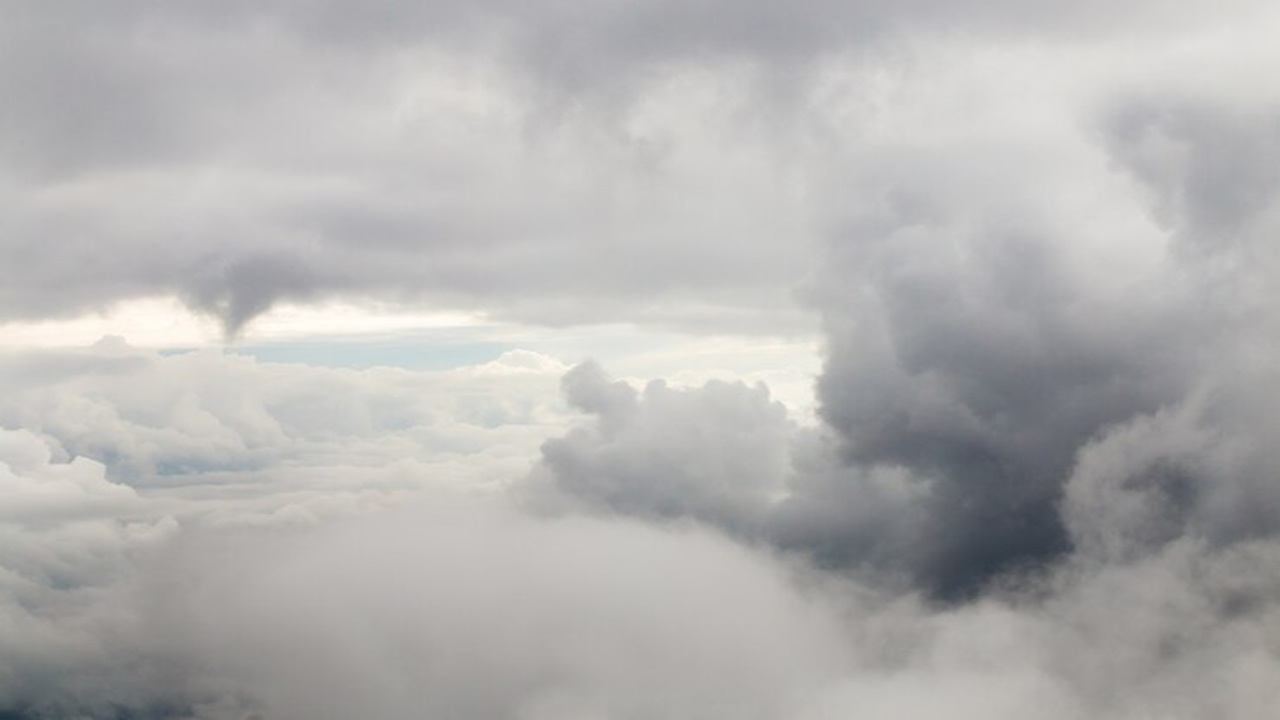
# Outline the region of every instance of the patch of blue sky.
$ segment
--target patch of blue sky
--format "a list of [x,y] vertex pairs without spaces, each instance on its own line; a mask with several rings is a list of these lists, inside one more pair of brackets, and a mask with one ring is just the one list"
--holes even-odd
[[321,340],[287,341],[229,347],[228,352],[250,356],[263,363],[289,363],[316,366],[360,369],[383,366],[396,367],[411,370],[446,370],[485,363],[496,359],[513,346],[494,342],[443,342],[419,338],[400,338],[386,341],[352,340]]

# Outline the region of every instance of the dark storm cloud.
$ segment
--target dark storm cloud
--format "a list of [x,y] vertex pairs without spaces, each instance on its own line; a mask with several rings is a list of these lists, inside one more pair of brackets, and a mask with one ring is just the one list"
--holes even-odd
[[[944,594],[967,591],[1004,568],[1063,555],[1071,546],[1058,512],[1061,489],[1083,445],[1111,425],[1149,413],[1178,398],[1194,383],[1195,362],[1210,331],[1204,314],[1178,286],[1176,274],[1146,279],[1129,293],[1100,299],[1091,274],[1073,271],[1069,239],[1053,229],[989,226],[970,229],[949,219],[907,220],[889,230],[895,249],[872,257],[847,255],[830,282],[842,285],[852,277],[866,278],[825,304],[830,353],[818,387],[822,416],[841,439],[839,454],[854,467],[896,469],[927,490],[920,501],[904,555],[925,584]],[[1152,306],[1141,296],[1162,283],[1172,299]]]
[[[1274,351],[1275,326],[1262,309],[1274,299],[1275,255],[1263,238],[1275,230],[1276,182],[1273,166],[1275,98],[1238,96],[1229,104],[1205,89],[1151,91],[1140,98],[1122,92],[1096,104],[1107,134],[1087,152],[1105,156],[1112,170],[1101,174],[1062,164],[1014,136],[1008,149],[1031,160],[992,157],[980,171],[985,187],[941,197],[932,176],[952,172],[944,152],[923,180],[898,176],[883,196],[892,199],[833,231],[834,262],[819,296],[827,325],[830,354],[818,387],[822,415],[840,439],[840,455],[854,468],[904,472],[921,495],[894,534],[905,539],[902,556],[924,586],[944,595],[970,591],[1003,571],[1062,558],[1083,540],[1072,528],[1090,513],[1114,531],[1156,548],[1178,537],[1268,537],[1278,529],[1275,501],[1258,476],[1262,458],[1222,466],[1223,443],[1249,456],[1269,428],[1243,400],[1242,387],[1270,388],[1274,383],[1241,358]],[[1126,175],[1141,182],[1150,193],[1117,193],[1118,205],[1077,207],[1068,183],[1120,183]],[[1063,511],[1063,497],[1092,482],[1117,494]],[[1108,452],[1131,453],[1130,467],[1108,466],[1109,478],[1099,479],[1098,458]],[[1194,446],[1181,449],[1148,436],[1159,426]],[[1194,416],[1207,394],[1215,418],[1170,428]],[[1144,213],[1155,221],[1159,234],[1119,219]],[[1206,526],[1203,515],[1226,504],[1235,506]]]
[[[1272,388],[1275,382],[1257,363],[1276,352],[1274,233],[1279,226],[1273,135],[1279,99],[1198,81],[1182,85],[1136,70],[1152,87],[1135,92],[1133,77],[1109,82],[1026,49],[958,65],[914,69],[946,80],[924,95],[888,94],[874,112],[897,118],[876,144],[852,139],[832,166],[824,267],[807,292],[826,322],[827,361],[816,388],[829,439],[798,441],[788,495],[751,536],[809,554],[828,566],[899,574],[936,597],[966,598],[1007,573],[1050,565],[1079,553],[1134,557],[1191,536],[1219,547],[1275,534],[1278,516],[1264,449],[1273,423],[1258,417],[1246,388]],[[598,485],[630,482],[619,468],[596,467]],[[547,452],[543,466],[555,471],[558,459]]]

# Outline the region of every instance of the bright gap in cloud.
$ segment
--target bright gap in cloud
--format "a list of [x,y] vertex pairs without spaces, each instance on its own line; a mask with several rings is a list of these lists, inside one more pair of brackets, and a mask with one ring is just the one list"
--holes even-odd
[[89,346],[108,336],[120,337],[130,346],[171,354],[224,345],[230,353],[252,356],[261,362],[358,369],[392,367],[418,371],[433,371],[484,365],[515,351],[533,352],[569,366],[590,358],[600,361],[616,375],[640,387],[651,378],[663,377],[675,386],[697,386],[711,379],[763,382],[803,423],[813,420],[813,379],[821,369],[818,335],[814,328],[788,337],[742,334],[695,335],[629,324],[607,324],[562,328],[491,321],[476,313],[419,311],[378,303],[331,302],[311,304],[283,304],[254,320],[237,342],[226,345],[217,321],[192,311],[175,298],[147,298],[123,302],[101,312],[70,319],[0,324],[0,348],[68,348]]
[[[134,347],[157,349],[193,348],[220,345],[223,339],[219,320],[193,312],[175,298],[154,297],[123,301],[99,312],[68,319],[0,323],[0,345],[15,347],[73,347],[91,344],[105,335],[121,336]],[[348,335],[368,336],[416,329],[470,327],[482,324],[484,320],[475,314],[455,312],[413,312],[384,305],[327,302],[306,305],[281,304],[254,320],[241,339],[241,343],[256,344]]]

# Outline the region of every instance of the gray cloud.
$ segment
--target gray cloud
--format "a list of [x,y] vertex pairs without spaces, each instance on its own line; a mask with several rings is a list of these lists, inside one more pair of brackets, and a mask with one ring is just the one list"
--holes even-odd
[[[880,168],[862,174],[882,200],[848,214],[832,231],[833,264],[817,295],[827,321],[830,354],[818,388],[823,417],[840,437],[842,457],[855,467],[905,471],[922,494],[905,556],[925,585],[945,595],[967,591],[1009,568],[1059,559],[1077,544],[1061,513],[1062,492],[1104,452],[1094,441],[1126,427],[1164,427],[1165,417],[1235,372],[1239,357],[1275,332],[1261,312],[1276,265],[1262,238],[1273,227],[1274,188],[1266,133],[1275,98],[1236,98],[1245,108],[1207,112],[1213,91],[1159,89],[1156,97],[1205,93],[1199,104],[1161,98],[1136,100],[1120,89],[1121,112],[1114,95],[1088,101],[1083,111],[1101,113],[1110,132],[1099,145],[1086,136],[1075,155],[1061,156],[1046,148],[1069,145],[1087,119],[1039,118],[1002,140],[1008,155],[981,160],[991,127],[986,120],[956,122],[949,132],[974,144],[936,152],[914,176]],[[1131,491],[1134,516],[1122,519],[1112,496],[1091,509],[1136,533],[1168,540],[1188,533],[1178,513],[1198,514],[1252,481],[1248,468],[1203,467],[1219,442],[1252,444],[1247,405],[1215,402],[1217,418],[1193,428],[1166,428],[1176,436],[1225,433],[1233,438],[1148,459],[1110,479]],[[1232,514],[1227,524],[1272,534],[1271,502],[1254,491],[1255,510]],[[961,189],[944,184],[965,160],[974,163],[975,186]],[[1124,192],[1126,174],[1154,191],[1146,196]],[[1014,74],[1004,90],[1040,95]],[[1090,185],[1117,189],[1111,197],[1078,192]],[[1243,370],[1263,387],[1271,381]]]
[[[341,3],[125,3],[106,13],[92,4],[15,2],[6,6],[0,91],[14,99],[0,116],[6,281],[0,295],[0,317],[33,318],[73,314],[138,295],[176,295],[223,320],[231,333],[278,300],[344,296],[465,307],[546,323],[626,319],[665,324],[777,329],[802,322],[789,292],[810,269],[815,189],[824,173],[798,157],[839,155],[821,127],[844,124],[843,112],[823,100],[827,73],[880,76],[910,71],[917,47],[958,34],[997,43],[1028,36],[1072,52],[1071,40],[1105,41],[1115,29],[1157,44],[1163,33],[1210,32],[1225,10],[1196,4],[1174,13],[1151,4],[1075,3],[1067,10],[1054,3],[833,3],[816,0],[781,9],[766,3],[611,2],[588,9],[554,2],[454,4],[379,2],[353,8]],[[1141,111],[1119,124],[1140,133]],[[869,85],[858,83],[849,99],[867,97]],[[681,308],[696,306],[703,316],[683,317]]]
[[[824,718],[946,712],[957,718],[1202,716],[1265,717],[1274,708],[1276,552],[1275,542],[1246,543],[1212,554],[1191,543],[1176,543],[1138,561],[1064,568],[1049,584],[1049,597],[995,595],[948,611],[792,567],[704,530],[664,528],[612,518],[532,518],[496,504],[435,498],[430,505],[312,528],[264,531],[170,528],[167,543],[131,549],[132,561],[57,602],[43,601],[43,636],[27,616],[16,626],[32,638],[27,646],[6,635],[6,670],[21,683],[1,690],[17,717],[129,716],[186,718],[345,717],[355,711],[384,719],[423,709],[510,718],[604,712],[645,718],[689,714],[700,717]],[[66,538],[46,533],[41,539],[69,548]]]
[[[1236,107],[1222,111],[1212,89],[1152,90],[1139,102],[1124,89],[1066,98],[1029,79],[1028,67],[977,63],[968,68],[921,71],[953,73],[951,89],[926,98],[888,97],[876,113],[899,112],[903,119],[881,147],[851,143],[835,178],[860,191],[845,209],[831,212],[826,265],[808,292],[826,321],[827,362],[818,384],[819,411],[832,437],[797,440],[788,477],[789,496],[770,510],[753,509],[725,521],[688,508],[683,513],[739,530],[747,514],[770,517],[745,535],[809,554],[828,566],[896,574],[939,598],[965,598],[1009,572],[1041,568],[1079,552],[1128,557],[1192,536],[1219,546],[1274,534],[1277,516],[1265,469],[1271,422],[1259,415],[1248,395],[1275,384],[1256,359],[1275,353],[1276,326],[1267,310],[1274,301],[1275,186],[1267,134],[1276,99],[1235,97]],[[1065,114],[1034,112],[1003,125],[985,116],[955,118],[944,147],[911,133],[957,103],[1015,92]],[[543,464],[565,488],[579,485],[561,451],[574,446],[573,458],[603,457],[604,439],[578,446],[616,417],[600,409],[599,427],[545,447]],[[660,490],[646,479],[628,477],[630,461],[591,465],[594,487],[612,487],[610,498]],[[679,492],[650,498],[642,507],[680,507]],[[643,406],[625,425],[640,428],[660,412]],[[625,509],[581,486],[574,492],[608,508]],[[662,458],[664,452],[637,440],[633,451]],[[740,498],[760,484],[748,471]],[[1033,52],[1022,59],[1033,69],[1046,58]]]
[[[586,417],[579,428],[544,445],[545,461],[517,497],[541,501],[537,517],[510,506],[503,495],[460,497],[422,482],[428,466],[404,468],[400,487],[359,466],[360,437],[385,435],[395,407],[376,398],[423,394],[440,373],[376,373],[265,366],[216,353],[160,358],[108,343],[90,352],[40,357],[19,374],[28,388],[10,401],[32,413],[35,397],[92,398],[136,420],[100,433],[182,448],[142,420],[180,427],[201,412],[230,426],[250,399],[292,439],[271,441],[275,458],[259,469],[215,471],[229,486],[179,472],[159,476],[173,487],[128,487],[110,479],[134,462],[123,452],[106,464],[72,459],[61,443],[25,430],[0,434],[3,487],[0,520],[0,600],[12,621],[0,635],[0,704],[17,717],[126,716],[215,719],[252,717],[397,717],[424,708],[501,717],[537,717],[584,713],[817,719],[950,712],[953,717],[1267,716],[1274,707],[1277,550],[1271,530],[1270,433],[1265,397],[1238,393],[1262,386],[1268,369],[1236,365],[1172,408],[1119,424],[1084,447],[1067,486],[1064,517],[1077,551],[1050,571],[991,587],[972,601],[941,608],[909,589],[928,577],[895,578],[895,567],[909,570],[935,502],[910,466],[850,464],[829,428],[795,428],[763,387],[717,382],[690,389],[655,383],[638,392],[586,364],[566,375],[563,390]],[[514,364],[488,381],[496,400],[530,394]],[[405,432],[444,421],[399,410]],[[818,566],[764,548],[762,541],[818,558]],[[390,445],[380,441],[367,451],[386,464]],[[548,505],[552,490],[576,502]],[[287,398],[328,399],[298,406]]]
[[[802,272],[800,255],[786,251],[803,233],[795,212],[780,198],[763,159],[743,155],[729,168],[695,139],[720,132],[696,116],[629,115],[615,123],[566,109],[554,123],[542,123],[541,102],[519,71],[525,62],[470,48],[452,35],[473,21],[501,35],[506,21],[474,10],[469,21],[442,7],[368,7],[359,16],[375,22],[365,43],[348,44],[333,36],[362,34],[345,7],[233,6],[213,14],[192,3],[150,13],[142,6],[105,18],[75,4],[60,7],[26,6],[16,13],[0,83],[17,102],[5,113],[6,267],[11,269],[0,311],[9,318],[70,314],[134,295],[175,294],[223,319],[231,331],[278,300],[350,295],[488,309],[550,322],[617,319],[647,312],[656,321],[687,300],[728,313],[761,292],[787,321],[785,275]],[[691,94],[716,93],[732,103],[737,92],[725,78],[705,77]],[[660,82],[653,103],[690,90]],[[702,101],[711,114],[730,111],[709,98]],[[754,196],[759,212],[746,212],[741,199]]]
[[1182,98],[1176,97],[1132,98],[1114,110],[1105,127],[1112,150],[1124,167],[1150,189],[1158,218],[1188,242],[1208,252],[1229,247],[1271,210],[1280,181],[1280,171],[1275,170],[1278,150],[1276,138],[1280,115],[1274,106],[1233,108],[1206,98]]

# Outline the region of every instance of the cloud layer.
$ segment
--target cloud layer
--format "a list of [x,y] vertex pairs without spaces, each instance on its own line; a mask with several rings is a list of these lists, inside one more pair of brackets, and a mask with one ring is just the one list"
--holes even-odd
[[[414,4],[364,3],[358,11],[333,3],[128,3],[107,13],[91,4],[16,2],[7,6],[0,85],[14,101],[1,119],[6,269],[0,316],[12,319],[69,315],[137,296],[178,295],[237,329],[279,300],[306,301],[336,296],[461,307],[539,322],[634,320],[686,327],[779,329],[802,321],[789,293],[810,271],[833,214],[879,202],[886,185],[906,178],[949,196],[931,199],[924,188],[898,188],[903,205],[944,212],[972,192],[997,189],[983,180],[958,186],[960,174],[1005,142],[1036,144],[1019,169],[1060,187],[1063,154],[1099,140],[1075,125],[1106,121],[1117,144],[1138,139],[1137,165],[1161,173],[1160,133],[1206,139],[1220,121],[1266,138],[1266,120],[1217,118],[1213,109],[1185,122],[1165,119],[1161,86],[1192,86],[1204,53],[1237,78],[1267,68],[1264,38],[1222,36],[1265,10],[1260,3],[1190,4],[1176,12],[1148,2],[1128,5],[978,2],[954,4],[813,1],[783,11],[762,3],[611,2],[590,10],[560,3]],[[1160,181],[1177,183],[1184,172],[1222,173],[1232,160],[1195,155]],[[1222,183],[1209,193],[1225,204],[1209,214],[1258,203],[1251,191]],[[1265,155],[1234,151],[1257,170],[1237,177],[1266,182]],[[1038,172],[1029,161],[1047,156],[1052,164]],[[997,152],[996,169],[1019,156]]]
[[541,325],[620,321],[704,333],[793,333],[818,317],[826,343],[815,424],[792,414],[761,384],[615,381],[603,367],[516,350],[489,364],[432,372],[274,365],[222,350],[152,353],[109,338],[86,350],[12,350],[0,363],[0,718],[482,718],[1207,717],[1271,717],[1280,667],[1280,425],[1275,418],[1280,154],[1274,8],[1264,3],[1074,3],[841,3],[489,2],[460,7],[434,3],[143,3],[11,2],[0,13],[0,147],[0,319],[68,317],[133,297],[176,296],[237,332],[276,302],[351,299],[453,308]]

